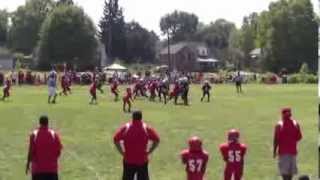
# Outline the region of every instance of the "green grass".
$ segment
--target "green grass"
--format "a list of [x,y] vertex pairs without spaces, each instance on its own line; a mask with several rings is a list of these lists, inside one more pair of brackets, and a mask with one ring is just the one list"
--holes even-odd
[[[192,135],[197,135],[204,139],[204,147],[211,154],[207,171],[208,180],[218,180],[222,178],[223,163],[218,150],[218,145],[225,141],[225,134],[228,129],[234,127],[241,130],[241,138],[249,147],[245,162],[245,180],[270,180],[277,179],[276,161],[272,157],[272,142],[273,128],[279,117],[279,109],[284,106],[292,106],[294,117],[300,122],[304,137],[300,144],[299,165],[300,172],[315,176],[317,172],[317,102],[315,85],[290,85],[286,86],[250,85],[244,87],[245,95],[236,95],[233,85],[216,85],[214,89],[214,97],[212,103],[200,103],[199,99],[201,94],[199,86],[193,86],[191,92],[191,107],[168,105],[150,102],[141,99],[134,102],[134,108],[143,110],[145,121],[157,129],[161,137],[161,143],[159,147],[151,157],[150,166],[151,179],[160,180],[174,180],[185,179],[185,172],[178,155],[181,150],[186,147],[186,141]],[[0,180],[17,180],[28,179],[24,173],[28,136],[31,130],[37,126],[39,114],[48,114],[51,119],[51,126],[61,133],[64,146],[63,154],[61,160],[61,179],[70,180],[120,180],[122,169],[121,158],[116,151],[112,142],[112,135],[118,127],[130,119],[130,114],[124,114],[121,109],[122,104],[113,102],[108,90],[108,95],[98,95],[99,106],[88,106],[89,99],[88,94],[88,87],[74,87],[74,95],[67,97],[59,97],[57,105],[50,105],[46,104],[47,96],[46,87],[16,87],[12,89],[13,98],[7,102],[0,102]]]

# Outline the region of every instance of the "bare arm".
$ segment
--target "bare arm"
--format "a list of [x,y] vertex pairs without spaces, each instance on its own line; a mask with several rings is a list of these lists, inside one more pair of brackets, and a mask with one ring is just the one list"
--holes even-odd
[[123,156],[124,154],[123,150],[121,146],[120,142],[114,142],[115,145],[118,152]]
[[33,146],[32,148],[32,143],[31,143],[33,138],[31,136],[30,138],[30,142],[28,150],[27,159],[25,172],[27,175],[30,169],[30,166],[32,158],[32,150]]
[[276,138],[274,138],[273,145],[273,158],[276,158],[277,154],[278,144],[278,142]]
[[159,141],[153,141],[151,148],[149,150],[148,154],[152,154],[152,153],[158,146],[159,145]]

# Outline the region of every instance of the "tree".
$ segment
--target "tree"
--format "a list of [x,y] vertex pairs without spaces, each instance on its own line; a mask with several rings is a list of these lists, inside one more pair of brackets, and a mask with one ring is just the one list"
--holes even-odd
[[156,34],[152,31],[150,32],[141,26],[139,23],[135,22],[131,22],[131,23],[126,24],[126,51],[127,57],[125,58],[129,61],[127,62],[132,62],[135,60],[141,60],[141,62],[146,63],[150,63],[154,61],[155,60],[156,50],[156,44],[159,39]]
[[54,7],[54,1],[50,0],[28,0],[24,6],[20,6],[14,13],[13,11],[11,18],[12,24],[9,31],[9,48],[14,51],[20,52],[26,54],[31,54],[36,46],[39,39],[39,34],[41,26],[47,15]]
[[57,5],[74,5],[74,4],[73,0],[59,0],[57,3]]
[[97,44],[96,37],[96,30],[92,21],[84,12],[83,9],[76,6],[69,5],[67,6],[59,6],[53,10],[53,11],[45,20],[41,29],[39,47],[39,60],[40,58],[39,67],[42,69],[48,69],[53,64],[58,64],[67,63],[70,65],[75,65],[81,69],[88,68],[99,64],[95,60],[96,50]]
[[280,1],[271,3],[269,7],[269,11],[264,12],[260,15],[258,29],[258,43],[264,50],[265,55],[263,60],[266,70],[278,72],[283,68],[287,68],[289,72],[298,72],[300,67],[303,62],[306,62],[310,68],[312,72],[315,72],[317,68],[316,64],[317,62],[317,21],[313,11],[312,3],[308,0],[280,0]]
[[9,15],[7,11],[5,10],[0,10],[0,44],[2,43],[6,43],[7,39],[8,25],[8,21]]
[[119,7],[118,2],[118,0],[105,0],[105,4],[102,18],[100,21],[99,26],[100,30],[99,33],[100,39],[106,46],[106,52],[110,59],[117,58],[123,59],[125,58],[125,54],[124,53],[126,49],[125,28],[125,23],[123,14],[123,10]]
[[195,14],[191,14],[186,12],[180,11],[175,10],[173,13],[165,15],[165,16],[161,18],[160,22],[160,26],[161,30],[164,34],[169,34],[169,36],[171,36],[173,42],[177,42],[182,41],[191,40],[193,36],[197,31],[198,23],[199,23],[198,18]]
[[258,15],[257,13],[253,13],[248,16],[249,17],[244,17],[243,24],[240,31],[240,42],[239,46],[242,51],[243,51],[244,55],[244,66],[248,68],[253,66],[253,65],[250,54],[251,51],[256,48],[256,43],[258,27]]

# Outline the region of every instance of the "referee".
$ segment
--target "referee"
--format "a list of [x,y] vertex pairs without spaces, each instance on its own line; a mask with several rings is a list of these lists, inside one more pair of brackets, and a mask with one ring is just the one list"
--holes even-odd
[[[158,146],[160,139],[156,131],[145,123],[143,122],[142,117],[142,111],[135,111],[132,115],[132,121],[126,124],[117,130],[114,136],[114,143],[118,151],[123,157],[123,180],[134,180],[135,176],[137,176],[137,180],[149,180],[148,167],[148,157]],[[152,141],[151,147],[148,148],[148,141]]]

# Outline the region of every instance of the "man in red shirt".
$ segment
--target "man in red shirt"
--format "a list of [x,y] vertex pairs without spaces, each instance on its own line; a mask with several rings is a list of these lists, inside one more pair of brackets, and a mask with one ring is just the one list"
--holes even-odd
[[26,173],[27,175],[30,169],[30,165],[31,163],[31,168],[32,180],[58,180],[58,160],[61,154],[62,146],[60,139],[57,133],[51,129],[48,128],[48,116],[41,116],[39,121],[40,125],[39,129],[34,130],[30,136],[28,156],[26,167]]
[[[114,136],[114,143],[117,148],[119,152],[123,157],[123,180],[134,180],[134,177],[137,176],[137,180],[149,180],[148,169],[148,156],[157,148],[160,141],[159,136],[156,131],[145,123],[144,123],[142,119],[142,115],[141,111],[135,111],[132,115],[133,120],[125,125],[118,129]],[[148,142],[152,140],[152,144],[150,148],[148,148]]]
[[200,138],[196,137],[193,137],[189,139],[189,148],[182,151],[181,155],[182,163],[185,164],[186,168],[187,176],[187,180],[203,180],[204,175],[206,171],[207,164],[209,157],[208,153],[204,150],[202,148],[202,142]]
[[299,125],[296,120],[292,119],[291,108],[282,108],[282,118],[275,127],[274,136],[274,142],[273,155],[275,159],[278,153],[279,157],[278,158],[278,165],[280,174],[284,180],[292,180],[293,176],[298,173],[297,166],[296,157],[298,152],[297,147],[298,142],[302,139],[302,134]]
[[246,152],[247,148],[246,145],[239,142],[239,137],[240,135],[239,131],[238,131],[234,129],[230,129],[228,133],[228,142],[224,143],[220,145],[220,151],[225,162],[226,163],[224,173],[224,180],[231,180],[233,176],[233,180],[241,180],[243,173],[244,163],[244,159]]

